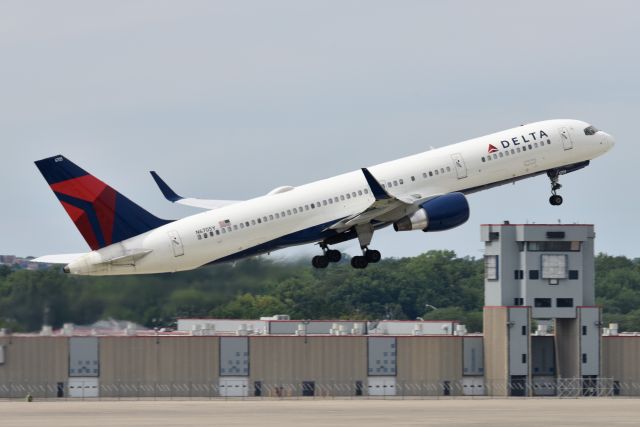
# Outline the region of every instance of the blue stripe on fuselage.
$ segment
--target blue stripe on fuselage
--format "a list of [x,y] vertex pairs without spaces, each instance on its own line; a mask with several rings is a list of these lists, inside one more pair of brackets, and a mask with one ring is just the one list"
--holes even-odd
[[283,236],[253,247],[230,255],[214,261],[208,264],[213,264],[237,260],[248,257],[262,254],[284,248],[290,246],[316,242],[338,234],[335,230],[325,230],[330,226],[340,220],[336,220],[311,227],[292,233]]
[[[326,229],[342,219],[336,219],[336,220],[311,227],[286,235],[264,243],[213,261],[207,264],[215,264],[232,261],[236,261],[241,259],[266,253],[292,246],[317,242],[322,241],[327,238],[341,234],[338,231]],[[389,223],[373,222],[374,229],[382,228],[390,224]],[[355,233],[353,238],[357,237]]]

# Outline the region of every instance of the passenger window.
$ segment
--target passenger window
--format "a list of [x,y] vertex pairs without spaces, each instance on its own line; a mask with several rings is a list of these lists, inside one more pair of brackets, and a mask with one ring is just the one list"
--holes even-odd
[[483,157],[481,158],[482,162],[485,162],[486,161],[485,157]]
[[326,206],[327,204],[327,200],[323,200],[323,206]]
[[425,171],[423,174],[424,179],[425,178],[427,178],[427,174]]
[[502,152],[500,152],[499,155],[499,157],[503,158],[502,157],[504,156]]
[[303,209],[301,205],[299,208],[299,212],[302,213],[303,211]]
[[531,144],[528,145],[529,150],[532,150],[533,149]]
[[293,208],[293,213],[296,214],[298,213],[297,208]]
[[274,220],[274,216],[272,214],[270,215],[269,216],[269,220]]
[[387,185],[387,187],[392,187],[392,183],[390,182],[388,182]]
[[381,184],[383,188],[386,188],[386,184],[382,183],[384,184]]
[[261,224],[262,222],[261,218],[258,218],[257,220],[258,224]]
[[440,171],[443,175],[445,172],[444,168],[441,168]]
[[415,176],[411,176],[411,180],[412,182],[415,181]]
[[511,149],[511,154],[515,154],[515,150],[513,149]]
[[285,213],[283,210],[281,213],[281,217],[285,218],[283,217],[285,217]]
[[538,142],[534,143],[534,147],[537,148],[538,148],[538,143],[536,143]]
[[350,199],[350,195],[348,192],[346,195],[347,200],[348,199]]
[[433,172],[431,171],[429,171],[429,176],[432,177],[433,176]]
[[523,152],[527,150],[526,146],[523,146],[522,149]]
[[255,219],[251,221],[252,225],[254,225],[255,227],[256,223],[256,220]]
[[216,231],[216,235],[220,235],[220,230],[216,230],[215,233]]
[[398,181],[396,180],[394,180],[393,183],[394,186],[398,186]]
[[345,200],[345,196],[344,195],[340,195],[340,198],[343,202]]
[[287,210],[287,215],[291,216],[290,215],[292,214],[291,210]]
[[403,185],[403,179],[399,179],[399,184],[402,185]]
[[521,151],[520,147],[519,147],[515,150],[519,153],[521,152]]
[[435,175],[438,175],[439,173],[437,169],[434,171]]
[[245,226],[244,223],[240,223],[240,227],[242,230]]
[[368,189],[364,189],[364,193],[367,194],[369,193]]
[[278,219],[280,218],[279,213],[275,213],[275,218]]
[[250,222],[248,221],[246,221],[245,224],[248,228],[250,226]]
[[493,159],[497,159],[497,157],[498,159],[497,154],[494,153],[493,155]]
[[237,231],[238,229],[238,225],[237,224],[233,226],[233,229]]
[[339,198],[336,196],[335,198],[334,196],[334,200],[337,204],[339,202]]
[[313,209],[315,208],[315,204],[313,203],[312,202],[310,206],[312,210]]
[[356,192],[352,192],[352,197],[356,198],[354,197],[356,197]]
[[358,195],[360,196],[364,195],[363,194],[362,190],[358,190]]
[[222,231],[223,234],[227,233],[226,232],[225,228],[223,228]]
[[305,205],[305,210],[308,211],[309,209],[309,205]]
[[451,170],[451,169],[448,165],[446,168],[447,172],[450,172]]
[[550,145],[551,143],[550,139],[547,140],[547,145]]

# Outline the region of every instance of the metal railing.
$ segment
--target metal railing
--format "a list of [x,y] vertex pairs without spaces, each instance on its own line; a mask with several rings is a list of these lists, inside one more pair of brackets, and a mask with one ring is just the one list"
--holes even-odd
[[101,399],[105,400],[124,399],[181,399],[304,399],[339,398],[362,399],[430,399],[464,398],[535,397],[554,396],[558,398],[608,397],[619,395],[626,396],[640,396],[640,383],[633,381],[616,381],[611,378],[567,378],[514,382],[488,380],[475,377],[475,382],[470,382],[468,378],[454,381],[401,381],[392,379],[384,384],[366,380],[349,382],[339,381],[304,381],[290,380],[268,381],[236,380],[235,384],[203,382],[135,382],[127,381],[105,382],[98,379],[86,382],[76,381],[72,385],[68,383],[10,382],[0,383],[0,399],[25,399],[28,395],[35,399]]

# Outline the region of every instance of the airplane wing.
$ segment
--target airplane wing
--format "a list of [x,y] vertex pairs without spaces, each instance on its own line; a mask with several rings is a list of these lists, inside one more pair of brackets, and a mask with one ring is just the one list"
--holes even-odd
[[375,200],[369,207],[362,212],[352,215],[337,222],[326,228],[342,232],[361,224],[367,224],[373,221],[384,222],[394,221],[399,219],[416,210],[420,204],[432,198],[440,196],[440,194],[426,196],[418,194],[397,197],[389,194],[373,176],[367,168],[362,168],[363,173]]
[[159,176],[155,171],[149,171],[164,196],[168,200],[172,202],[188,206],[211,210],[230,205],[240,201],[226,200],[213,200],[209,199],[187,198],[181,196],[174,192]]
[[81,256],[85,255],[87,253],[73,253],[71,254],[65,254],[45,255],[31,260],[32,262],[54,264],[68,264],[72,262]]

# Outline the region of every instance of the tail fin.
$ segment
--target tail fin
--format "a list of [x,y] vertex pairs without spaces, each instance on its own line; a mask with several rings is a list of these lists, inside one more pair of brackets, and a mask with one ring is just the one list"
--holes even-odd
[[103,182],[88,173],[63,156],[59,155],[34,162],[91,249],[95,250],[140,234],[171,222],[158,218],[142,208]]

